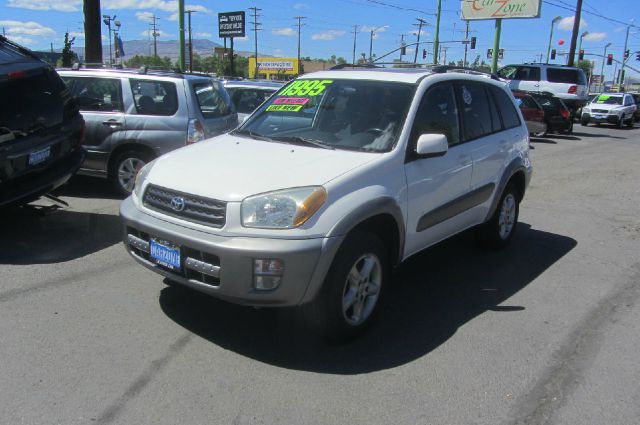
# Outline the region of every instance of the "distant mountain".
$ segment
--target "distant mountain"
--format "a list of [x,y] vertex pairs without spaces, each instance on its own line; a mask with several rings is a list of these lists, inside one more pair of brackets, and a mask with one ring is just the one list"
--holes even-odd
[[[123,41],[125,54],[124,59],[126,60],[136,55],[153,55],[153,41],[145,40],[133,40]],[[179,58],[179,44],[177,40],[171,40],[167,41],[157,41],[157,52],[158,56],[163,57],[168,56],[173,62]],[[223,47],[223,45],[206,39],[193,39],[193,49],[194,53],[202,56],[212,56],[215,47]],[[84,55],[84,46],[75,46],[71,49],[82,58]],[[236,54],[243,57],[253,56],[253,52],[235,50]],[[104,59],[109,57],[109,45],[107,44],[102,46]],[[113,45],[111,50],[114,51]]]

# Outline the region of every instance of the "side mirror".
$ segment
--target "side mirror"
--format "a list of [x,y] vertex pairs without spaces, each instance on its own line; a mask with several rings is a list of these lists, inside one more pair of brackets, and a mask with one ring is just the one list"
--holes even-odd
[[418,156],[426,158],[442,156],[446,154],[448,150],[448,144],[447,137],[442,134],[422,134],[418,139],[415,152]]

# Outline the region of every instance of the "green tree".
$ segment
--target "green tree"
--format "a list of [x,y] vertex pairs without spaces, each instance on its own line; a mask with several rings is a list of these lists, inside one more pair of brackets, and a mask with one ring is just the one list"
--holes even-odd
[[576,65],[579,68],[583,70],[587,78],[591,75],[593,68],[593,64],[591,61],[585,60],[579,60]]
[[75,40],[75,36],[69,39],[69,34],[70,33],[66,32],[64,38],[64,47],[62,51],[61,63],[62,67],[71,67],[73,62],[77,57],[75,53],[71,49],[72,46]]
[[339,64],[345,64],[347,63],[346,59],[342,57],[338,57],[336,60],[336,63]]
[[157,56],[134,55],[131,59],[125,61],[124,64],[127,67],[134,68],[138,68],[144,66],[160,68],[167,69],[172,69],[173,65],[170,58],[168,57],[161,58]]

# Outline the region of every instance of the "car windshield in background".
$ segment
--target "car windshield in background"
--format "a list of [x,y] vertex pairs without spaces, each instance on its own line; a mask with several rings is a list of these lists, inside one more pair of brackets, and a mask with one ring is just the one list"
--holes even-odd
[[260,88],[236,87],[225,87],[230,96],[236,108],[237,112],[242,113],[251,113],[276,91],[276,88],[266,88],[268,89]]
[[600,95],[593,100],[593,103],[598,104],[623,105],[622,104],[622,100],[623,100],[622,96],[620,96]]
[[584,73],[579,70],[573,69],[551,68],[547,68],[547,77],[549,82],[557,83],[561,83],[581,85],[586,85],[587,83]]
[[239,129],[237,133],[268,140],[287,142],[297,142],[333,148],[379,152],[390,151],[395,144],[402,128],[416,87],[411,84],[373,81],[341,80],[299,79],[285,87],[272,97]]

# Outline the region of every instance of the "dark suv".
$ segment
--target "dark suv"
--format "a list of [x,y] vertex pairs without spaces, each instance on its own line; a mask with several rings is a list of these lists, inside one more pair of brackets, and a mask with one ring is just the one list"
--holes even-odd
[[23,204],[33,200],[65,183],[79,168],[84,158],[84,151],[81,145],[84,134],[84,121],[66,87],[53,68],[41,61],[30,51],[0,36],[0,207],[12,204]]

